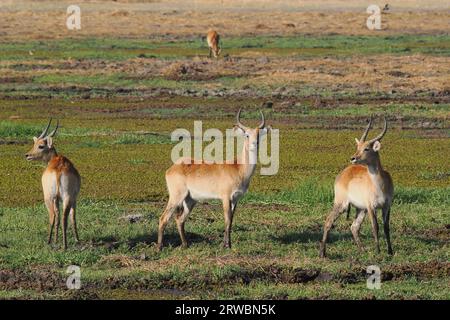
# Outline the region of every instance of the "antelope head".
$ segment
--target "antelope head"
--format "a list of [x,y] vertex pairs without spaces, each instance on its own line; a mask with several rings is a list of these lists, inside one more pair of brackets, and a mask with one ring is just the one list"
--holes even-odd
[[236,132],[244,136],[246,140],[245,140],[248,145],[249,151],[257,151],[259,144],[259,139],[268,132],[271,128],[270,126],[266,126],[265,122],[265,118],[263,113],[264,112],[260,111],[261,121],[257,128],[251,128],[247,127],[241,123],[240,119],[241,109],[243,108],[240,108],[237,114],[236,119],[236,124],[234,128],[235,132]]
[[50,119],[47,126],[38,137],[33,137],[34,142],[33,146],[30,150],[25,156],[28,161],[37,160],[48,161],[49,157],[51,153],[55,152],[53,144],[53,138],[55,135],[59,126],[59,121],[57,121],[57,124],[54,130],[49,134],[47,134],[51,124],[52,119]]
[[357,145],[357,149],[355,154],[351,158],[351,163],[356,164],[368,164],[373,163],[374,160],[378,159],[378,152],[381,147],[380,141],[384,136],[387,130],[387,122],[384,117],[384,127],[382,131],[379,135],[372,139],[368,141],[366,141],[367,136],[372,124],[372,117],[371,117],[367,126],[359,141],[356,137],[355,140]]

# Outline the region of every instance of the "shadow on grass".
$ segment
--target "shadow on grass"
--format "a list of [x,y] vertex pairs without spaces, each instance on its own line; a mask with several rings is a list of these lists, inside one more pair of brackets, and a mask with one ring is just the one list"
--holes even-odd
[[[129,248],[131,249],[140,244],[149,245],[149,246],[157,243],[157,236],[158,236],[157,232],[152,232],[150,233],[145,233],[129,239],[126,241]],[[181,240],[179,234],[175,232],[165,232],[164,237],[164,246],[170,246],[174,247],[181,246]],[[205,243],[203,242],[211,243],[210,239],[196,233],[186,232],[186,236],[187,240],[190,245],[196,243]]]
[[[305,243],[314,242],[319,243],[322,239],[323,232],[311,231],[304,231],[300,232],[291,232],[278,236],[271,236],[272,241],[277,241],[283,244]],[[338,241],[353,241],[351,234],[347,233],[330,232],[327,243],[332,243]]]
[[422,242],[426,244],[427,245],[433,245],[437,246],[442,247],[449,244],[450,241],[448,240],[431,238],[427,237],[415,237],[417,240]]
[[113,250],[118,248],[121,244],[120,240],[116,237],[111,235],[107,235],[107,236],[94,237],[89,240],[91,245],[94,247],[103,247],[109,250]]

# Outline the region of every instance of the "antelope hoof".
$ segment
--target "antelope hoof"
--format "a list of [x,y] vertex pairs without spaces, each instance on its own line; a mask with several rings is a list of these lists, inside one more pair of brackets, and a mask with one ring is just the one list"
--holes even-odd
[[391,255],[393,255],[393,251],[392,248],[389,248],[388,250],[388,254]]
[[184,249],[187,249],[189,246],[189,244],[187,243],[182,243],[181,247]]
[[229,242],[225,242],[223,246],[224,248],[231,249],[231,244]]
[[163,245],[161,244],[157,244],[156,248],[157,252],[161,252],[163,247]]

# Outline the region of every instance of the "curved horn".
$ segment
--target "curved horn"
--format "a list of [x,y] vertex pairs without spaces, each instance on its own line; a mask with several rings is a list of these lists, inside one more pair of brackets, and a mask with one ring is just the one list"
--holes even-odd
[[387,121],[385,117],[384,118],[384,127],[382,132],[376,137],[370,140],[370,143],[372,143],[376,141],[380,141],[383,137],[387,131]]
[[364,142],[366,140],[367,136],[372,124],[372,115],[369,119],[369,122],[365,130],[360,139],[360,142]]
[[259,126],[259,129],[261,129],[265,127],[265,118],[263,113],[260,109],[260,115],[261,113],[262,120]]
[[245,130],[249,129],[241,123],[240,120],[240,116],[242,108],[240,108],[237,114],[236,118],[237,126],[244,130]]
[[57,120],[57,124],[54,130],[47,136],[52,137],[56,134],[56,132],[59,127],[59,120]]
[[52,120],[52,119],[51,117],[47,126],[38,138],[39,139],[44,138],[46,135],[51,124]]

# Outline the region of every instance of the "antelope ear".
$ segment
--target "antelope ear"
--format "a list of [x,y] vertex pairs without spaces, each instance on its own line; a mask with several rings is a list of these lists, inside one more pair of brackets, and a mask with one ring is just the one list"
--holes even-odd
[[379,151],[381,147],[381,143],[379,141],[375,141],[372,147],[375,152],[378,152]]
[[35,143],[36,143],[38,139],[37,137],[33,137],[34,144]]
[[51,148],[52,147],[53,141],[52,137],[47,137],[46,139],[48,148]]
[[238,126],[236,124],[233,129],[235,133],[237,133],[241,135],[244,135],[245,133],[245,131]]

